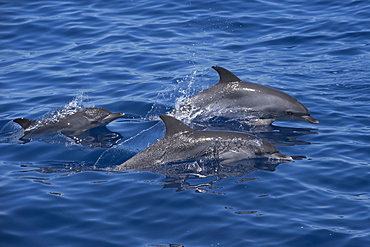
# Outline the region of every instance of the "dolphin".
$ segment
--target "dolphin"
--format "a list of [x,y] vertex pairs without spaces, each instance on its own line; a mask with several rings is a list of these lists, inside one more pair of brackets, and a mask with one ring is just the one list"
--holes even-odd
[[204,117],[221,117],[231,119],[248,120],[250,125],[268,125],[277,120],[293,120],[304,121],[315,124],[320,122],[309,115],[311,114],[306,107],[296,99],[285,93],[276,89],[270,87],[243,81],[226,69],[218,66],[211,67],[218,72],[220,79],[218,83],[211,87],[191,97],[182,104],[176,114],[180,113],[182,116],[186,116],[195,119],[199,116]]
[[76,136],[81,134],[87,130],[98,127],[107,125],[107,124],[116,119],[122,117],[125,113],[113,113],[103,108],[85,108],[74,113],[66,116],[56,121],[51,121],[43,123],[42,121],[31,120],[24,118],[18,118],[13,120],[13,122],[18,123],[24,130],[24,135],[19,139],[29,138],[38,136],[43,135],[50,135],[60,133],[62,133],[68,136]]
[[204,157],[222,161],[218,164],[224,164],[233,162],[244,159],[259,158],[267,158],[272,159],[287,160],[291,161],[293,157],[279,153],[278,149],[270,143],[254,136],[243,133],[237,132],[205,131],[198,131],[191,128],[184,123],[171,116],[165,115],[160,116],[166,127],[166,133],[164,137],[128,160],[114,168],[115,171],[118,171],[150,167],[177,161],[183,161],[196,158]]

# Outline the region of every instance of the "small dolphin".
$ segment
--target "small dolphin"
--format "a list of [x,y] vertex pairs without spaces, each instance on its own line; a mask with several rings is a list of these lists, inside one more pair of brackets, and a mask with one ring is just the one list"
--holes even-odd
[[43,124],[35,120],[31,120],[24,118],[17,118],[12,121],[21,125],[24,130],[24,135],[19,139],[29,138],[42,135],[50,135],[60,133],[66,134],[68,136],[75,136],[81,134],[87,130],[98,127],[107,125],[107,124],[116,119],[122,117],[125,113],[112,113],[108,110],[101,108],[87,108],[78,111],[70,115],[68,115],[54,122],[47,122]]
[[304,121],[315,124],[320,122],[309,115],[311,114],[304,105],[289,95],[283,92],[273,88],[253,83],[243,81],[226,69],[218,66],[211,67],[218,72],[220,79],[218,83],[211,87],[193,96],[187,100],[179,108],[180,113],[194,119],[198,116],[205,117],[223,117],[229,119],[235,119],[248,120],[250,125],[268,125],[277,120],[293,120]]
[[135,169],[154,166],[176,161],[183,161],[200,157],[208,157],[214,159],[221,160],[220,164],[224,164],[244,159],[255,158],[267,158],[285,160],[292,160],[292,157],[279,153],[278,149],[273,145],[266,141],[250,135],[238,132],[202,131],[194,130],[182,122],[173,117],[166,115],[159,116],[163,121],[166,127],[166,133],[165,137],[153,144],[114,169],[117,171]]

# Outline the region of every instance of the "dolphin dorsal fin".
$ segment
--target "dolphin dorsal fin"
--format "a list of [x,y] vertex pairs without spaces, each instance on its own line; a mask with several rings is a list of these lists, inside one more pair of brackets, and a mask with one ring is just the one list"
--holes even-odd
[[29,128],[32,122],[33,121],[25,118],[16,118],[18,119],[14,119],[13,122],[18,123],[20,125],[21,125],[22,128],[25,129]]
[[166,127],[166,136],[170,136],[181,132],[192,131],[193,131],[193,129],[186,125],[186,124],[175,118],[167,115],[160,115],[160,117],[164,123]]
[[232,73],[226,69],[222,67],[216,66],[212,66],[212,68],[216,70],[218,73],[220,77],[219,84],[226,84],[232,82],[237,82],[242,80],[240,79]]

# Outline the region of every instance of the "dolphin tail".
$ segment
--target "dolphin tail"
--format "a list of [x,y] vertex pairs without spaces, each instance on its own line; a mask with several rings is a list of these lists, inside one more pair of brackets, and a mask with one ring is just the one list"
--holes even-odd
[[14,119],[13,122],[18,123],[20,125],[21,125],[22,128],[25,129],[29,128],[32,123],[32,120],[31,120],[24,118],[16,118],[18,119]]

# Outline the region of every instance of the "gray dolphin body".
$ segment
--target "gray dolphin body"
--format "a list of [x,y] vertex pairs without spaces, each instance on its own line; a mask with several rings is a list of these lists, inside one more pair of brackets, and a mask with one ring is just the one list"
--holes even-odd
[[173,117],[165,115],[160,116],[166,127],[166,133],[165,137],[150,146],[117,167],[113,170],[120,171],[154,166],[171,162],[188,160],[194,158],[205,157],[220,160],[222,164],[228,163],[244,159],[255,158],[267,158],[285,160],[293,160],[290,156],[279,153],[278,149],[269,142],[247,134],[236,132],[202,131],[194,130],[182,122]]
[[277,120],[293,120],[304,121],[316,124],[320,122],[309,115],[311,114],[304,105],[289,95],[283,92],[273,88],[253,83],[243,81],[226,69],[216,66],[211,67],[218,72],[220,79],[218,83],[211,87],[191,97],[180,106],[179,111],[182,114],[187,115],[187,117],[194,118],[199,115],[202,117],[224,117],[230,119],[234,119],[249,120],[251,125],[268,125]]
[[87,130],[98,127],[107,125],[107,124],[116,119],[122,117],[125,113],[113,113],[103,108],[87,108],[78,111],[70,115],[68,115],[54,122],[47,122],[43,124],[35,120],[31,120],[24,118],[19,118],[12,120],[21,125],[24,130],[24,134],[21,139],[33,137],[43,135],[50,135],[54,134],[61,133],[65,134],[69,136],[75,136],[81,134]]

